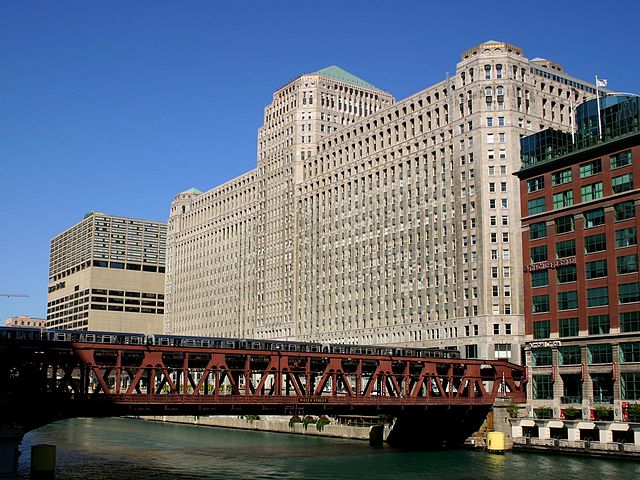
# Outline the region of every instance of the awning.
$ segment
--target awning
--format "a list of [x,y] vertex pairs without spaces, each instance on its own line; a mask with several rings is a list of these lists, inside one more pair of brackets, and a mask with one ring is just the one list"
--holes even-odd
[[563,428],[564,424],[563,421],[556,420],[552,420],[548,422],[547,427],[552,428]]
[[536,425],[534,420],[532,419],[524,419],[519,422],[519,426],[522,427],[533,427]]
[[586,429],[591,430],[595,428],[595,424],[594,422],[590,422],[580,421],[582,422],[578,422],[577,427],[579,429]]
[[629,424],[625,423],[611,423],[609,429],[609,430],[616,431],[628,431],[629,429]]

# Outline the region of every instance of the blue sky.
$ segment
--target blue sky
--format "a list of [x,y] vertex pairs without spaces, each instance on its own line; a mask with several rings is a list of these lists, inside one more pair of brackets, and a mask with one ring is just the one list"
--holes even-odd
[[50,238],[79,221],[90,210],[125,216],[165,221],[173,195],[193,186],[205,191],[256,166],[256,140],[263,113],[273,91],[301,74],[336,64],[401,99],[441,80],[454,69],[462,51],[490,39],[510,42],[522,48],[529,59],[538,56],[555,60],[576,77],[593,80],[594,75],[608,79],[611,89],[640,93],[637,22],[640,9],[634,1],[589,2],[508,2],[348,1],[286,2],[277,0],[236,2],[186,1],[1,0],[0,13],[0,292],[27,293],[29,299],[0,297],[0,322],[13,315],[45,316]]

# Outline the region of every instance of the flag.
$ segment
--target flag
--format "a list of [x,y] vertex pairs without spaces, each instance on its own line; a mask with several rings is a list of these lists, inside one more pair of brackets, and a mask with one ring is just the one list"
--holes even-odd
[[596,79],[596,86],[599,87],[606,87],[608,83],[608,80],[604,79]]

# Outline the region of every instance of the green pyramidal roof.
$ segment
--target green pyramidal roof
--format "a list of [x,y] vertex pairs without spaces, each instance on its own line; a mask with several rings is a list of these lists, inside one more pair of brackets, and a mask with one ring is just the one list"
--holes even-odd
[[319,74],[324,77],[340,81],[351,84],[356,86],[383,91],[375,86],[348,72],[337,66],[330,66],[313,73]]
[[197,189],[192,187],[192,188],[180,193],[192,193],[199,194],[203,193],[201,191]]

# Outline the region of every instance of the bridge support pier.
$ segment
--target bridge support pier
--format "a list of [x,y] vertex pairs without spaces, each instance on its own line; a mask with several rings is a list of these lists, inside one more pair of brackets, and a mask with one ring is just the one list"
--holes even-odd
[[493,406],[493,427],[494,431],[501,432],[504,434],[504,438],[505,444],[504,443],[505,450],[511,450],[513,447],[512,427],[509,418],[508,408],[513,402],[512,398],[508,397],[496,397]]
[[18,429],[11,427],[0,427],[0,479],[18,479],[18,462],[20,454],[19,447],[23,438],[24,432]]

